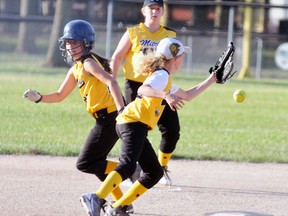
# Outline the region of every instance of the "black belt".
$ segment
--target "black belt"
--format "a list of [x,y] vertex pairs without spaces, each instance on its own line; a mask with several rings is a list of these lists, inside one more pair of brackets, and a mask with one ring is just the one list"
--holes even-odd
[[97,118],[95,119],[107,116],[108,114],[114,112],[112,109],[109,113],[107,108],[103,108],[105,109],[100,109],[102,110],[97,111],[94,113],[93,114],[94,118]]

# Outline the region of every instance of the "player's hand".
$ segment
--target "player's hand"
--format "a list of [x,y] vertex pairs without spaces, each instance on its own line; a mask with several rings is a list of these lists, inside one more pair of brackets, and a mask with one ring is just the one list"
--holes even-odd
[[42,97],[42,95],[38,92],[36,90],[28,89],[24,92],[23,97],[23,98],[27,99],[36,103],[39,103],[41,101]]
[[173,94],[168,94],[165,98],[166,102],[167,102],[171,109],[171,110],[175,111],[180,109],[183,108],[184,104],[183,100],[179,97]]

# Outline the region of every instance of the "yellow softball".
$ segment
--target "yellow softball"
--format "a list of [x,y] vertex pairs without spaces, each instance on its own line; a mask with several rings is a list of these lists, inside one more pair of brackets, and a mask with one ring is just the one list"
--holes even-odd
[[233,94],[233,98],[235,102],[240,103],[241,103],[245,100],[246,96],[246,92],[244,90],[240,89],[236,90],[235,90]]

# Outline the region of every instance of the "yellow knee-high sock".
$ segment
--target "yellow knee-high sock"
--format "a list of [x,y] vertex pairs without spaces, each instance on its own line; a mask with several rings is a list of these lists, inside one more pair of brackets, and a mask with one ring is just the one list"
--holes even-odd
[[[112,196],[114,201],[116,201],[122,197],[123,193],[119,186],[117,187],[111,192],[111,196]],[[107,164],[105,172],[105,174],[108,174],[116,168],[118,164],[117,162],[107,160]]]
[[96,195],[101,198],[104,199],[116,188],[117,188],[122,181],[122,177],[121,176],[118,172],[114,171],[110,172],[102,184],[101,184],[100,188],[96,191]]
[[171,158],[172,154],[173,153],[163,153],[163,152],[159,150],[158,153],[158,160],[161,166],[167,166],[168,163]]
[[131,204],[131,203],[137,199],[147,191],[149,189],[145,188],[138,180],[134,182],[134,183],[121,198],[112,205],[113,208],[115,208],[119,206],[127,206]]

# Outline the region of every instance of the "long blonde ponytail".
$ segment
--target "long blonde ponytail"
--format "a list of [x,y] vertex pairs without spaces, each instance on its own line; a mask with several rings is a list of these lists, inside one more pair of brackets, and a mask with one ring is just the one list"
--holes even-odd
[[155,71],[163,66],[163,61],[164,61],[161,57],[156,55],[155,51],[151,50],[145,53],[141,53],[137,58],[137,61],[135,65],[134,63],[134,70],[136,73],[140,73],[145,75],[149,75]]

